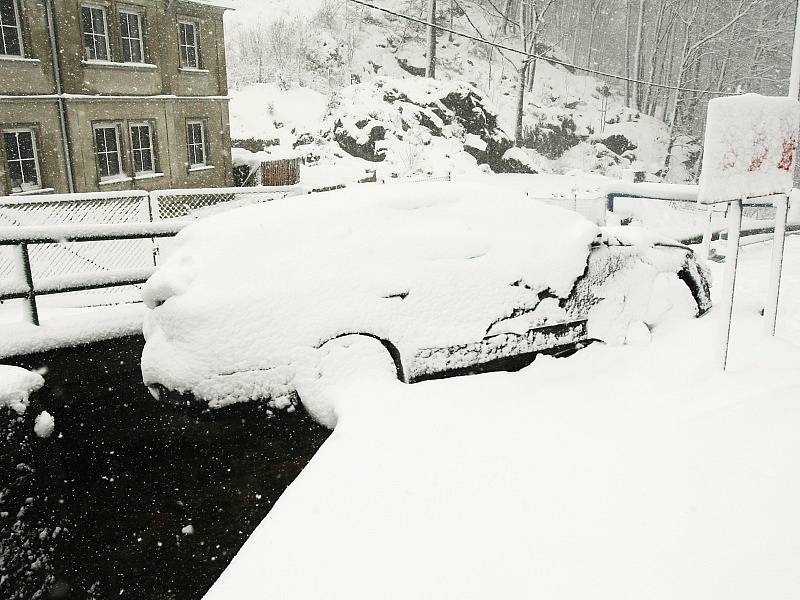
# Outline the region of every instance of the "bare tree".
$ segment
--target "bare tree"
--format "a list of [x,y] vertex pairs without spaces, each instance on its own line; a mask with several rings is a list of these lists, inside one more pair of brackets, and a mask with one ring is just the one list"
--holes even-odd
[[428,0],[428,20],[430,24],[428,27],[428,45],[426,76],[430,78],[435,78],[436,74],[436,49],[437,31],[434,25],[436,21],[436,0]]

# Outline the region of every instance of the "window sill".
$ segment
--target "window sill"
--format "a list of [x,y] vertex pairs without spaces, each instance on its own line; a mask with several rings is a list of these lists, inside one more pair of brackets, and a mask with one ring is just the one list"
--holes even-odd
[[203,69],[184,67],[179,67],[179,71],[183,73],[196,74],[208,74],[211,72],[207,69]]
[[140,173],[135,175],[133,179],[135,181],[154,179],[159,178],[164,176],[164,173]]
[[25,56],[9,55],[0,55],[0,60],[5,61],[25,63],[32,64],[38,64],[41,62],[40,59],[24,57]]
[[99,183],[100,186],[112,185],[115,184],[129,182],[133,181],[133,178],[126,176],[122,177],[117,177],[105,179],[101,179]]
[[12,192],[8,195],[17,197],[24,196],[28,196],[42,194],[51,193],[55,191],[54,188],[39,188],[37,189],[27,190],[19,192]]
[[211,170],[212,170],[216,167],[213,165],[201,165],[199,166],[194,166],[189,168],[188,171],[190,173]]
[[95,60],[89,60],[85,59],[81,61],[84,66],[98,68],[117,68],[124,69],[147,70],[154,70],[158,69],[158,65],[147,63],[123,62],[119,62]]

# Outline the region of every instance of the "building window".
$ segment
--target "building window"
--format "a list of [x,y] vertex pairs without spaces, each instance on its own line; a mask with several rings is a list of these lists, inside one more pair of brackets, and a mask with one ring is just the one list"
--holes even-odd
[[22,46],[19,16],[17,11],[16,0],[0,0],[0,55],[5,55],[22,56]]
[[205,121],[187,121],[187,139],[189,163],[190,168],[204,166],[208,164],[207,159],[206,144]]
[[101,180],[112,178],[120,176],[122,169],[120,136],[119,135],[119,127],[115,124],[100,124],[94,126],[95,148],[98,167],[98,171]]
[[108,61],[110,56],[106,18],[106,12],[104,8],[95,6],[82,6],[81,10],[85,56],[86,60]]
[[120,26],[122,46],[122,56],[123,62],[130,63],[144,63],[144,50],[142,24],[142,19],[140,14],[129,11],[120,11]]
[[41,182],[35,136],[32,130],[27,129],[3,130],[3,136],[8,170],[12,193],[16,193],[39,189],[41,188]]
[[200,68],[199,53],[199,44],[197,26],[196,22],[186,21],[179,21],[178,25],[179,31],[180,61],[181,68],[196,69]]
[[130,132],[134,171],[137,174],[141,174],[154,173],[155,167],[152,130],[149,123],[132,123],[130,126]]

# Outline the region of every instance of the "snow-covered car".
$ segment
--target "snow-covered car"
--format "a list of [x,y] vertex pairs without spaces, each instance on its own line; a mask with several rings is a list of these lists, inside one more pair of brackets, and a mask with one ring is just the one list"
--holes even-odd
[[574,348],[595,339],[619,344],[646,336],[654,319],[652,299],[677,292],[692,314],[701,315],[710,308],[709,280],[690,248],[632,227],[600,228],[575,213],[535,201],[513,190],[483,183],[416,183],[363,186],[334,192],[285,199],[215,215],[192,224],[177,236],[172,254],[144,286],[143,296],[148,309],[144,326],[143,378],[153,393],[188,398],[212,408],[248,401],[262,401],[272,409],[294,407],[302,381],[319,375],[317,364],[331,342],[350,335],[370,340],[391,358],[399,378],[407,383],[499,363],[508,358]]

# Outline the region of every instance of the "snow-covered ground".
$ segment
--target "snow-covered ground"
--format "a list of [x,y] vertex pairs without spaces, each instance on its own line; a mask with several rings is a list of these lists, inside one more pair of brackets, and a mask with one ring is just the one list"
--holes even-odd
[[41,325],[37,327],[26,322],[22,301],[10,301],[0,306],[0,358],[28,354],[93,342],[94,341],[141,334],[144,306],[140,303],[111,304],[102,306],[93,305],[97,297],[89,294],[52,296],[40,300],[39,309]]
[[395,382],[389,371],[371,370],[367,379],[348,369],[335,385],[338,425],[335,432],[270,513],[208,595],[206,600],[348,598],[513,598],[784,599],[800,597],[800,486],[796,476],[800,466],[800,344],[800,240],[789,238],[778,339],[766,338],[759,312],[765,294],[770,245],[760,244],[743,249],[729,370],[725,374],[712,369],[713,341],[719,325],[716,310],[703,319],[676,319],[655,327],[650,345],[619,347],[595,345],[567,359],[541,358],[518,374],[500,373],[408,385]]

